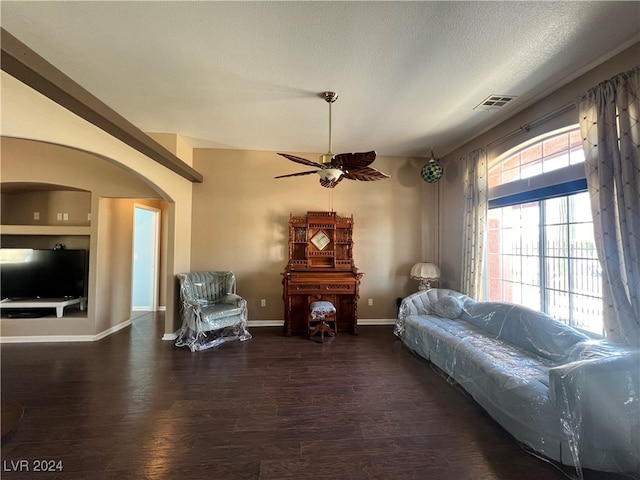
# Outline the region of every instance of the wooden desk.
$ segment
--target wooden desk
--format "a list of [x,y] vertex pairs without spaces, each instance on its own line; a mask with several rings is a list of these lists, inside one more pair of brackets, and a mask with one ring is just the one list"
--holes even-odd
[[357,334],[357,308],[360,280],[363,274],[358,272],[353,260],[353,216],[339,216],[335,212],[317,211],[310,211],[305,215],[290,215],[289,226],[289,261],[283,273],[283,297],[285,305],[285,318],[284,333],[288,336],[295,334],[308,334],[308,319],[310,304],[315,301],[329,301],[336,307],[336,330]]
[[308,325],[309,305],[315,301],[329,301],[336,307],[336,322],[338,332],[358,333],[357,324],[360,279],[365,274],[359,273],[356,269],[348,271],[327,270],[323,271],[319,269],[304,271],[286,269],[283,273],[283,297],[285,305],[285,315],[284,334],[288,336],[295,334],[308,334]]

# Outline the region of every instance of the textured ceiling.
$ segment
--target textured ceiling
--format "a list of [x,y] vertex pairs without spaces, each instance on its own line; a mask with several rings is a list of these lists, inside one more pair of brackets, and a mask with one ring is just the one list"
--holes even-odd
[[[337,90],[339,98],[333,107],[333,152],[376,150],[381,155],[428,156],[430,147],[440,157],[640,39],[640,2],[118,2],[1,1],[1,26],[144,131],[179,133],[193,146],[290,152],[325,152],[328,147],[328,105],[318,96],[325,90]],[[491,93],[518,97],[498,112],[473,109]]]

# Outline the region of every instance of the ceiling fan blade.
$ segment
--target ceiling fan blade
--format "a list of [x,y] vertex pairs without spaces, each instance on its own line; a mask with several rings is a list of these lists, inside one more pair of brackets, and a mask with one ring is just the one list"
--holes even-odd
[[337,168],[348,170],[352,170],[367,167],[376,159],[376,151],[369,151],[371,152],[351,153],[342,153],[335,156],[332,162]]
[[294,162],[309,166],[315,167],[322,168],[322,165],[318,163],[299,157],[292,155],[282,153],[278,153],[278,155],[282,156]]
[[371,167],[366,167],[354,170],[346,172],[343,176],[348,179],[352,180],[369,181],[382,180],[380,179],[390,178],[390,176]]
[[299,176],[308,175],[319,172],[317,171],[319,170],[310,170],[312,171],[308,171],[290,174],[282,175],[274,177],[275,179],[282,178]]

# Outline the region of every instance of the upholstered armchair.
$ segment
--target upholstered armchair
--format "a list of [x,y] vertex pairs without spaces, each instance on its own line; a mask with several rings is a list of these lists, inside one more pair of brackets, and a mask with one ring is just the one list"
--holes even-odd
[[182,326],[178,333],[176,346],[188,346],[193,352],[215,347],[225,342],[233,340],[249,340],[251,336],[247,329],[247,322],[248,316],[246,300],[235,293],[236,282],[234,273],[229,271],[203,271],[179,274],[181,306]]

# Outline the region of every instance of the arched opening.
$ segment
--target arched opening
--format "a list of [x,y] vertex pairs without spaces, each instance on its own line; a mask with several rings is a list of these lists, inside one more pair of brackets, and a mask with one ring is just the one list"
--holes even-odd
[[158,303],[163,310],[170,295],[168,291],[171,283],[168,279],[173,268],[169,263],[173,256],[169,254],[170,225],[175,224],[175,210],[162,192],[141,174],[99,155],[65,146],[23,139],[3,138],[2,147],[2,240],[2,246],[50,248],[59,244],[67,248],[81,248],[89,251],[88,293],[88,306],[83,314],[33,322],[27,327],[3,318],[3,341],[8,337],[38,337],[63,336],[78,340],[95,340],[118,330],[131,322],[131,273],[133,258],[133,217],[136,204],[156,209],[160,215],[159,267],[157,271],[158,291]]

